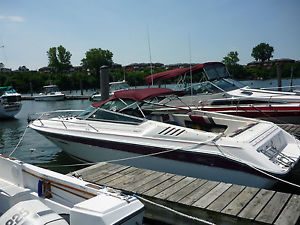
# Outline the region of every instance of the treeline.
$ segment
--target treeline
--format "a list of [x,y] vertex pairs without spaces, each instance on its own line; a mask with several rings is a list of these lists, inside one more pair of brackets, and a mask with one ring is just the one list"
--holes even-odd
[[[233,65],[227,65],[228,70],[231,75],[234,79],[241,80],[257,80],[257,79],[261,80],[272,79],[277,78],[277,65],[275,64],[270,67],[256,67],[248,68],[248,67],[237,64]],[[292,71],[293,78],[300,78],[300,64],[298,63],[284,63],[279,65],[281,73],[281,77],[284,78],[290,78]]]
[[[58,73],[53,73],[27,72],[12,72],[8,73],[0,73],[0,86],[13,86],[18,92],[23,93],[30,93],[31,90],[35,93],[41,92],[44,85],[55,84],[63,91],[72,90],[79,90],[82,86],[82,89],[99,89],[100,85],[100,76],[90,75],[86,72],[74,72],[70,74]],[[110,75],[109,82],[117,81],[121,81],[125,79],[129,85],[134,86],[138,86],[145,85],[145,77],[150,74],[150,68],[147,68],[143,71],[135,72],[133,71],[124,73],[124,69],[117,69],[110,71]],[[153,73],[157,73],[165,70],[159,68],[153,71]]]

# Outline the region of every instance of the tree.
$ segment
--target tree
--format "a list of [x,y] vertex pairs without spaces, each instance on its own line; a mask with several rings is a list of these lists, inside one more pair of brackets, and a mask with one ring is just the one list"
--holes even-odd
[[47,53],[49,62],[47,66],[55,68],[56,72],[60,72],[68,70],[71,66],[71,62],[70,61],[72,54],[68,51],[61,45],[58,47],[51,47]]
[[4,65],[1,61],[0,64],[0,69],[4,68]]
[[274,52],[274,48],[268,44],[264,43],[260,43],[260,44],[253,48],[251,56],[255,58],[256,61],[260,61],[263,62],[267,60],[269,60],[273,57],[272,53]]
[[86,57],[83,59],[82,60],[82,66],[90,70],[95,76],[99,75],[100,71],[100,67],[104,65],[111,67],[113,63],[112,56],[113,58],[113,53],[108,50],[102,50],[101,48],[95,49],[97,48],[92,48],[94,49],[91,49],[85,53]]
[[237,62],[239,62],[238,53],[237,51],[232,51],[228,53],[227,56],[224,57],[222,61],[226,66],[233,65],[237,65]]
[[25,66],[19,66],[18,71],[20,71],[25,72],[30,70]]

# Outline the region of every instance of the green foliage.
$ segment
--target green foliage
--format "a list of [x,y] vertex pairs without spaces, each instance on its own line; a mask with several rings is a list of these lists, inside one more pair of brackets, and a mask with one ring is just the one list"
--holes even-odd
[[48,57],[48,66],[51,67],[55,68],[56,72],[60,72],[59,73],[67,70],[71,67],[71,63],[70,61],[72,54],[68,51],[61,45],[56,48],[56,47],[51,47],[47,53]]
[[232,51],[228,53],[227,56],[224,57],[222,61],[226,66],[233,65],[237,65],[238,61],[239,63],[238,52],[236,51]]
[[263,62],[267,60],[269,60],[273,57],[272,53],[274,52],[274,48],[268,44],[264,43],[260,43],[260,44],[253,48],[251,55],[251,56],[255,58],[256,61],[260,61]]
[[102,50],[101,48],[95,49],[97,48],[93,48],[86,52],[85,55],[86,56],[83,60],[82,58],[82,66],[90,70],[92,74],[96,75],[94,76],[99,76],[100,67],[105,65],[106,66],[112,66],[113,62],[112,57],[113,57],[113,53],[108,50]]

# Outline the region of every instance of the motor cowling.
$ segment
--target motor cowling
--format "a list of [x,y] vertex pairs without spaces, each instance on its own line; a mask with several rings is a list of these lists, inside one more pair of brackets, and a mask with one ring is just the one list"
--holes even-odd
[[49,208],[44,204],[38,200],[28,200],[26,201],[20,202],[15,205],[5,212],[0,218],[0,225],[18,225],[16,224],[25,225],[68,225],[68,222],[55,212]]

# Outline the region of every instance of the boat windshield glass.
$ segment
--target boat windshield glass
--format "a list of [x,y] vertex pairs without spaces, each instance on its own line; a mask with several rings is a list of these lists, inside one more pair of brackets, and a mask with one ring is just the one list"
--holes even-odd
[[112,84],[110,87],[110,92],[115,92],[115,91],[128,89],[131,87],[126,83],[120,83],[118,84]]
[[225,79],[221,79],[219,80],[215,80],[210,83],[212,83],[216,86],[224,91],[229,91],[234,90],[239,88],[234,82],[230,82],[233,80]]
[[95,108],[91,106],[87,108],[84,112],[80,113],[77,117],[79,119],[83,119],[92,112],[95,111]]
[[45,86],[44,88],[44,92],[47,93],[58,92],[59,91],[57,86]]
[[[223,92],[222,89],[220,89],[211,83],[212,82],[207,81],[205,82],[200,83],[196,84],[193,84],[192,89],[193,87],[193,95],[201,95],[206,94],[204,95],[218,93]],[[189,94],[191,93],[190,89],[188,89],[187,92],[187,94]]]
[[120,123],[138,124],[143,122],[144,121],[143,119],[128,115],[120,113],[102,109],[103,108],[98,108],[96,112],[95,112],[86,119],[91,120],[98,120],[111,122]]
[[226,78],[230,76],[229,75],[225,66],[221,64],[209,64],[204,67],[204,70],[208,80],[213,80],[222,78]]

